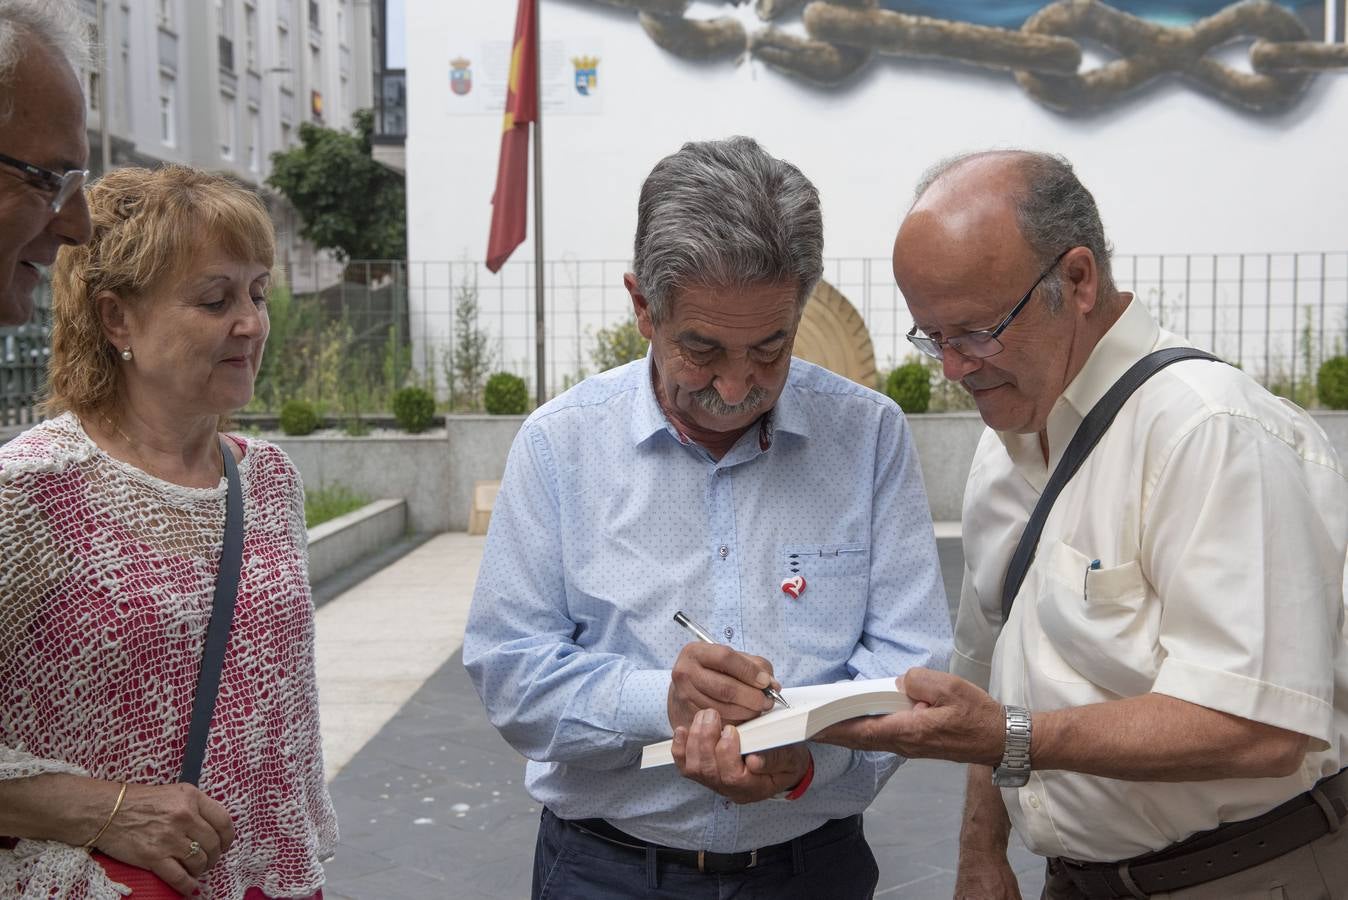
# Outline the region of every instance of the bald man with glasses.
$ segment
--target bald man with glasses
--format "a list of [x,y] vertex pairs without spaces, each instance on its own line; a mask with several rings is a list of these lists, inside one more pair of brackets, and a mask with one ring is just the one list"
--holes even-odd
[[88,175],[84,101],[75,65],[83,52],[76,13],[66,0],[0,0],[0,326],[23,324],[32,315],[34,291],[61,246],[87,242],[92,228],[82,189]]
[[912,669],[901,679],[916,711],[842,723],[817,739],[850,747],[970,763],[955,896],[991,900],[1021,896],[1005,850],[1012,827],[1030,849],[1048,858],[1044,897],[1053,900],[1154,897],[1175,900],[1348,897],[1348,661],[1342,582],[1348,529],[1348,482],[1325,435],[1305,412],[1271,395],[1250,378],[1162,329],[1141,301],[1114,286],[1104,231],[1093,197],[1062,158],[1033,153],[993,151],[939,165],[923,182],[894,243],[894,274],[916,324],[908,339],[970,393],[986,426],[966,486],[962,523],[965,567],[950,674]]

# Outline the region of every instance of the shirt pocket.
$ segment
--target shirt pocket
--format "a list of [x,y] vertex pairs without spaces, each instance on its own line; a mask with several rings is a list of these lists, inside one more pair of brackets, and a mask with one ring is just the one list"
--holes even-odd
[[[769,586],[779,603],[790,608],[789,614],[784,616],[786,631],[793,646],[809,648],[816,658],[835,664],[850,658],[864,626],[869,590],[870,552],[866,542],[832,543],[793,543],[780,546],[781,575]],[[795,599],[782,591],[782,581],[798,575],[804,579],[805,587]]]
[[1037,657],[1031,666],[1050,680],[1073,683],[1089,682],[1113,694],[1126,697],[1148,693],[1155,680],[1163,655],[1159,643],[1160,603],[1149,602],[1148,588],[1137,559],[1106,568],[1092,568],[1096,562],[1064,542],[1056,542],[1047,548],[1042,586],[1035,605],[1040,629]]

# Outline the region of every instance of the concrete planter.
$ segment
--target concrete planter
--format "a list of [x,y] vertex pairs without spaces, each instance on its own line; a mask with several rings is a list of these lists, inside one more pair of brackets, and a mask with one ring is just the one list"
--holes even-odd
[[[448,415],[443,428],[416,435],[385,431],[358,438],[331,431],[303,437],[265,434],[291,457],[310,490],[338,482],[364,496],[402,498],[406,500],[406,530],[418,533],[468,530],[474,483],[501,479],[509,448],[526,416],[475,415]],[[910,416],[907,420],[916,444],[933,518],[937,521],[959,521],[967,472],[984,426],[975,412],[931,413]],[[1348,465],[1348,411],[1314,411],[1312,415],[1326,432],[1341,459]]]
[[446,427],[415,435],[384,431],[363,437],[351,437],[335,432],[296,437],[268,434],[264,436],[286,452],[298,468],[306,486],[311,489],[339,483],[364,496],[405,498],[407,505],[407,529],[412,532],[463,531],[467,529],[474,482],[501,479],[510,445],[526,416],[456,415],[447,417]]
[[402,498],[377,500],[349,513],[318,525],[308,530],[308,547],[311,584],[316,584],[365,557],[389,546],[403,537],[407,530],[407,504]]

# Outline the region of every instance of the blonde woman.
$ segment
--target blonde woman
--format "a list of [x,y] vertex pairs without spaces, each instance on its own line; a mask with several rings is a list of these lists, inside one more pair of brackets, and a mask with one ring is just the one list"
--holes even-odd
[[[53,350],[49,366],[49,419],[0,448],[0,836],[0,895],[113,897],[117,862],[148,870],[181,894],[248,900],[321,897],[322,861],[336,842],[335,818],[323,776],[313,658],[313,623],[300,478],[285,454],[267,442],[216,433],[224,416],[249,402],[269,331],[266,301],[274,250],[272,225],[256,196],[222,178],[183,167],[115,170],[87,189],[94,230],[88,246],[63,248],[53,274]],[[235,460],[244,503],[241,576],[198,788],[178,783],[222,550],[226,506],[225,451]]]

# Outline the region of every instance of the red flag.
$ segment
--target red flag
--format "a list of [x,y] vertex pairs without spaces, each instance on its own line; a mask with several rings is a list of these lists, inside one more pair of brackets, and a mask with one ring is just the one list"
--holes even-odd
[[527,216],[529,123],[538,121],[537,67],[537,24],[534,0],[519,0],[496,185],[492,201],[493,209],[487,255],[487,268],[496,273],[525,237]]

